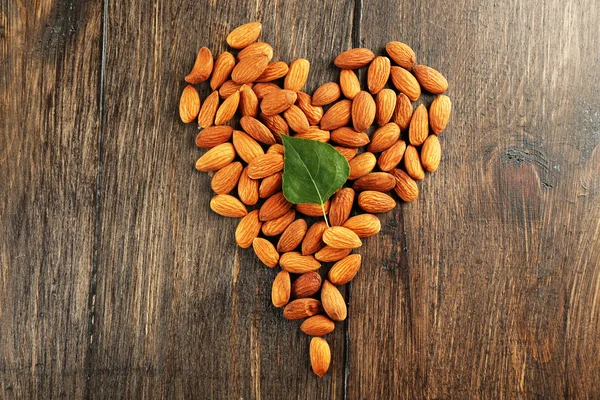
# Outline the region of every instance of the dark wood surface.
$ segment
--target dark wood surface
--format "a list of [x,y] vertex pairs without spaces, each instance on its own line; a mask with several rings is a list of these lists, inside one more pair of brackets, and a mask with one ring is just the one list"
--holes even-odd
[[[600,397],[600,174],[600,6],[596,0],[459,2],[391,0],[373,2],[229,1],[130,1],[0,0],[0,398],[283,398],[395,399],[400,398],[594,398]],[[339,76],[331,60],[345,48],[365,46],[381,53],[387,40],[400,40],[412,45],[419,61],[436,67],[448,77],[454,110],[448,130],[440,136],[444,155],[440,169],[420,183],[421,197],[382,216],[382,233],[363,242],[363,270],[345,291],[350,318],[328,337],[332,350],[332,368],[322,380],[313,376],[308,357],[308,337],[270,305],[270,284],[276,272],[263,267],[250,251],[237,248],[233,239],[237,221],[217,216],[208,208],[210,176],[195,171],[195,128],[179,123],[177,101],[198,48],[206,44],[215,54],[226,49],[224,38],[233,27],[251,20],[263,21],[263,40],[273,44],[275,56],[287,62],[302,56],[312,61],[307,92]]]

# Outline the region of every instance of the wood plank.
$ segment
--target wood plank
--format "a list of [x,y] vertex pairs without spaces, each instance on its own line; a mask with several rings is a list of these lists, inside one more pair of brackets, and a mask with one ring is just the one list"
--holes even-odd
[[453,117],[447,131],[440,136],[444,155],[440,169],[420,184],[421,198],[384,217],[382,234],[366,243],[364,268],[353,284],[349,319],[350,363],[348,398],[587,398],[600,392],[596,366],[600,363],[597,333],[600,323],[600,208],[599,204],[600,126],[598,94],[600,78],[598,3],[590,0],[565,3],[555,0],[543,3],[507,1],[489,3],[465,0],[448,4],[390,0],[364,4],[361,38],[362,44],[380,52],[388,40],[401,40],[413,46],[418,60],[444,72],[450,83],[448,94],[453,100]]
[[307,89],[313,91],[320,81],[336,79],[330,55],[350,47],[352,7],[326,2],[323,11],[316,14],[309,3],[266,1],[251,7],[241,2],[159,2],[148,8],[145,2],[135,1],[126,4],[111,2],[108,9],[105,152],[103,160],[102,205],[93,365],[90,391],[100,397],[139,398],[161,397],[170,398],[305,398],[342,397],[343,385],[344,328],[340,327],[330,338],[334,358],[331,372],[321,381],[311,373],[308,355],[309,338],[299,331],[297,323],[287,322],[270,303],[270,286],[276,272],[259,264],[251,250],[239,250],[233,241],[237,221],[220,217],[208,209],[210,176],[196,172],[193,165],[201,153],[194,145],[195,127],[182,125],[178,118],[178,99],[198,48],[207,45],[215,55],[224,50],[226,33],[239,24],[259,18],[264,24],[262,39],[273,44],[275,55],[287,62],[298,56],[310,59],[313,67]]
[[88,300],[93,254],[99,123],[101,36],[101,3],[90,2],[74,5],[70,2],[1,0],[0,5],[0,167],[0,342],[0,398],[81,398],[86,390],[85,356],[88,345]]

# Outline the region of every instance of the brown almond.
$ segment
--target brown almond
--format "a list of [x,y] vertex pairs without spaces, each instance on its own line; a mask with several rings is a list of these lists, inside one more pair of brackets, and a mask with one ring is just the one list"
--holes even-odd
[[306,318],[317,314],[323,311],[323,309],[320,301],[316,299],[310,298],[301,298],[291,301],[284,309],[283,315],[285,319],[292,320],[297,320]]
[[355,232],[360,238],[365,238],[377,234],[381,229],[381,225],[380,221],[378,217],[374,215],[365,213],[350,218],[345,222],[343,226]]
[[273,83],[268,82],[266,83],[258,83],[253,86],[253,89],[258,99],[261,100],[269,94],[273,92],[282,90],[280,87]]
[[386,172],[391,170],[399,164],[403,157],[406,148],[406,144],[403,140],[399,140],[386,150],[382,152],[377,160],[377,164],[381,170]]
[[253,179],[261,179],[283,170],[284,158],[281,154],[275,153],[270,154],[265,154],[257,157],[249,163],[248,168],[248,175]]
[[357,254],[352,254],[335,263],[330,270],[328,274],[328,279],[332,284],[337,285],[343,285],[348,283],[355,277],[359,270],[361,265],[361,255]]
[[255,253],[260,260],[266,265],[271,268],[274,268],[278,264],[279,260],[279,254],[276,250],[272,243],[265,239],[257,237],[253,241],[252,245]]
[[392,209],[397,205],[393,198],[386,194],[378,191],[364,191],[359,194],[358,199],[358,203],[360,208],[369,213],[384,213]]
[[267,94],[262,100],[260,106],[262,113],[268,116],[279,114],[286,110],[296,102],[297,98],[296,92],[288,90],[279,90],[277,91],[273,91]]
[[241,159],[248,163],[252,162],[256,158],[264,154],[264,151],[258,142],[244,132],[235,130],[233,133],[233,144],[235,148],[237,153]]
[[227,52],[222,52],[217,58],[214,63],[214,67],[212,76],[210,80],[210,85],[212,90],[215,91],[229,79],[232,72],[235,66],[235,57],[231,53]]
[[297,252],[288,252],[281,255],[279,263],[282,269],[286,270],[291,273],[301,274],[308,272],[315,271],[320,268],[321,264],[312,256],[304,256]]
[[363,176],[354,182],[353,188],[356,191],[375,190],[374,191],[386,192],[393,189],[395,185],[395,180],[394,176],[386,172],[373,172]]
[[335,58],[334,63],[337,67],[344,69],[348,69],[352,70],[360,68],[365,66],[369,64],[375,57],[374,53],[370,50],[365,48],[355,48],[343,52]]
[[341,226],[348,218],[351,212],[353,206],[355,195],[355,191],[351,188],[340,188],[334,195],[331,201],[331,206],[329,212],[329,220],[332,226]]
[[445,77],[438,71],[430,67],[423,65],[415,65],[412,69],[413,73],[416,77],[421,86],[427,91],[434,94],[440,94],[446,91],[448,87],[448,83]]
[[239,26],[230,32],[226,38],[226,40],[229,46],[235,49],[241,49],[247,46],[256,41],[260,34],[262,29],[262,24],[259,22],[251,22]]
[[353,70],[343,69],[340,73],[340,86],[341,90],[345,97],[349,99],[353,99],[361,90],[360,83],[357,76]]
[[185,123],[189,123],[195,120],[200,110],[201,102],[200,97],[196,89],[192,85],[187,85],[184,89],[180,98],[179,108],[179,112],[181,120]]
[[311,339],[309,351],[311,366],[314,373],[321,378],[323,377],[328,370],[331,362],[331,351],[329,345],[326,340],[325,340],[320,337],[314,337]]
[[[343,146],[354,147],[361,147],[369,143],[369,138],[367,134],[363,132],[357,132],[349,127],[341,127],[331,131],[330,136],[332,141],[338,144]],[[323,125],[321,123],[321,128]]]
[[323,242],[329,246],[335,248],[339,248],[343,249],[350,248],[355,248],[360,247],[362,243],[359,237],[351,230],[347,228],[340,226],[334,226],[327,228],[323,234]]
[[289,67],[285,62],[281,61],[276,61],[278,62],[273,62],[269,63],[267,67],[259,77],[255,81],[260,83],[269,82],[279,79],[283,77],[288,73]]
[[240,123],[245,132],[253,138],[258,141],[265,144],[270,145],[276,143],[275,137],[271,132],[268,127],[255,118],[250,116],[245,116],[240,119]]
[[[269,221],[282,216],[287,213],[292,206],[292,204],[286,200],[282,192],[278,192],[267,199],[260,208],[260,212],[259,216],[262,221]],[[284,229],[288,226],[291,221],[285,225]],[[265,232],[266,236],[268,234]]]
[[194,65],[190,73],[185,77],[185,81],[191,84],[198,84],[207,80],[212,72],[213,68],[213,57],[211,52],[207,47],[202,47],[199,51],[196,58]]
[[262,224],[258,217],[258,210],[254,210],[249,213],[241,219],[236,229],[235,236],[236,243],[243,248],[247,248],[252,245],[254,240],[260,232]]
[[291,281],[289,272],[285,271],[281,271],[277,274],[272,286],[272,290],[271,295],[272,299],[272,303],[276,308],[280,308],[286,306],[290,300],[291,292]]
[[307,225],[305,219],[298,219],[293,222],[285,229],[280,238],[277,245],[277,252],[284,253],[292,251],[299,246],[303,239],[306,233],[307,229]]
[[313,336],[323,336],[332,332],[335,328],[335,324],[330,318],[323,314],[319,314],[308,318],[301,324],[300,329],[308,335]]
[[322,241],[323,232],[327,229],[327,225],[324,221],[320,221],[313,224],[307,231],[302,243],[301,250],[302,255],[311,255],[315,253],[321,249],[325,245]]
[[312,296],[316,294],[319,290],[321,286],[322,279],[318,272],[308,272],[301,275],[292,283],[291,293],[293,298],[307,298]]
[[358,148],[353,147],[333,146],[337,151],[341,153],[348,162],[350,161],[356,156],[358,152]]
[[376,110],[376,105],[370,93],[362,91],[356,95],[352,103],[352,119],[355,131],[365,131],[371,126],[375,118]]
[[426,170],[430,172],[434,172],[438,168],[441,158],[441,148],[439,140],[436,135],[430,135],[423,144],[421,151],[421,164]]
[[322,130],[315,126],[310,126],[308,131],[294,135],[294,137],[317,141],[325,143],[328,143],[330,139],[330,134],[328,131]]
[[316,106],[320,106],[327,105],[336,101],[341,97],[341,91],[340,87],[337,83],[333,82],[329,82],[322,85],[313,93],[312,100],[312,104]]
[[309,130],[310,126],[305,114],[304,114],[300,108],[295,105],[291,105],[286,111],[284,111],[283,115],[290,128],[294,131],[298,133],[305,133]]
[[310,68],[310,64],[308,60],[303,58],[299,58],[290,63],[289,70],[284,80],[284,89],[295,91],[300,91],[304,85],[308,77],[309,72]]
[[403,43],[395,41],[393,41],[386,44],[386,50],[391,59],[399,65],[404,68],[410,68],[414,65],[416,61],[416,57],[414,51],[407,45]]
[[342,321],[346,319],[347,315],[347,309],[345,301],[342,295],[336,287],[332,283],[327,280],[324,280],[321,290],[321,300],[322,306],[328,316],[334,321]]
[[231,143],[224,143],[219,145],[218,145],[209,150],[196,161],[196,169],[203,172],[219,170],[233,161],[236,155],[235,149]]
[[248,166],[242,172],[238,184],[238,195],[240,199],[244,204],[249,205],[254,205],[258,202],[259,196],[259,181],[254,179],[250,178],[248,174]]
[[257,97],[255,93],[252,88],[245,84],[240,90],[240,103],[239,108],[242,116],[248,116],[256,118],[258,114],[259,106],[259,102]]
[[242,217],[248,214],[245,206],[235,197],[227,194],[217,195],[212,198],[210,202],[210,208],[215,212],[220,215],[227,217]]
[[435,98],[431,104],[429,111],[429,121],[432,129],[435,134],[439,134],[445,129],[450,117],[451,109],[451,101],[449,97],[444,95],[440,95]]
[[299,212],[305,215],[319,217],[323,216],[323,213],[328,214],[330,206],[330,202],[328,199],[322,206],[318,204],[303,203],[295,205],[295,209]]
[[267,198],[277,192],[282,190],[282,174],[283,173],[279,172],[274,174],[263,179],[260,184],[259,189],[259,198]]
[[228,165],[218,170],[214,175],[211,181],[211,187],[213,191],[217,194],[227,194],[233,190],[236,186],[243,169],[241,162],[233,162]]
[[253,82],[263,73],[271,59],[266,55],[260,54],[250,56],[239,61],[235,66],[231,74],[231,77],[234,82],[243,84]]
[[[244,84],[240,83],[239,84],[235,82],[232,80],[227,80],[227,81],[223,83],[219,89],[219,96],[222,100],[226,99],[236,92],[240,90]],[[251,86],[250,82],[249,84],[245,84],[248,86]]]
[[390,122],[377,129],[372,135],[370,144],[367,150],[374,153],[383,151],[387,149],[397,142],[400,136],[400,128],[394,122]]
[[370,93],[376,94],[383,89],[389,79],[391,66],[390,60],[386,57],[382,56],[377,56],[371,63],[368,69],[367,80]]
[[282,144],[276,143],[271,145],[270,145],[267,151],[268,154],[276,153],[284,155],[284,148]]
[[428,136],[429,130],[428,115],[427,110],[423,104],[420,104],[415,110],[411,119],[409,130],[409,142],[414,146],[420,146],[425,141]]
[[378,92],[376,99],[376,121],[378,125],[382,126],[389,122],[393,116],[396,106],[396,96],[395,92],[391,89],[383,89]]
[[198,147],[203,148],[211,148],[226,142],[230,140],[234,129],[230,126],[222,125],[220,126],[214,126],[208,127],[200,131],[197,136],[195,142]]
[[349,180],[354,180],[359,178],[371,172],[374,168],[376,164],[377,159],[373,153],[368,152],[364,152],[357,156],[349,162],[350,170]]
[[240,96],[240,92],[236,91],[235,93],[230,96],[226,99],[224,101],[218,109],[215,116],[215,125],[222,125],[228,122],[234,115],[237,110],[239,103]]
[[409,98],[403,93],[399,93],[396,99],[396,105],[392,119],[403,131],[408,128],[412,117],[413,111],[412,105]]
[[323,115],[323,108],[312,104],[311,96],[303,92],[297,92],[297,99],[296,104],[303,112],[305,114],[309,124],[314,125],[319,124],[320,121]]
[[325,113],[322,118],[320,124],[321,129],[330,131],[344,126],[348,124],[351,120],[352,108],[352,101],[348,100],[341,100],[336,103],[329,108]]
[[288,211],[283,215],[277,218],[272,219],[263,223],[262,231],[265,236],[275,236],[281,234],[287,227],[295,218],[295,210],[292,209]]
[[240,62],[245,59],[260,55],[266,56],[270,60],[273,56],[273,51],[272,46],[265,42],[257,42],[249,45],[240,51],[237,56],[237,61]]
[[419,84],[416,78],[407,70],[401,67],[393,66],[391,69],[391,74],[392,82],[396,88],[398,90],[407,95],[411,101],[416,101],[420,97],[421,91]]
[[278,115],[270,116],[265,116],[262,112],[259,116],[261,121],[265,124],[274,135],[277,142],[280,143],[281,141],[280,134],[289,135],[289,128],[286,121],[282,116]]
[[395,169],[390,172],[395,176],[396,180],[396,185],[394,189],[396,193],[403,201],[408,202],[415,200],[418,196],[419,191],[416,183],[408,174],[403,171],[399,169]]
[[421,163],[419,154],[416,148],[412,145],[408,145],[404,154],[404,163],[406,171],[413,179],[417,180],[421,180],[425,178],[425,173]]
[[344,249],[340,249],[329,246],[325,246],[314,254],[315,259],[322,262],[332,262],[337,261],[347,256],[353,250],[348,248]]
[[219,93],[216,91],[214,91],[206,98],[200,110],[198,117],[198,126],[202,128],[207,128],[213,124],[215,115],[217,110],[219,106]]

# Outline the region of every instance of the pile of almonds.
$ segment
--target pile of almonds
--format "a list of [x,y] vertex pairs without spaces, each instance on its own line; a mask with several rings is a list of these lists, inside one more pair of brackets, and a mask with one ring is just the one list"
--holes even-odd
[[[215,194],[210,203],[211,209],[220,215],[241,218],[235,234],[237,244],[244,249],[252,246],[259,259],[270,268],[281,267],[272,285],[272,302],[275,307],[282,308],[284,317],[290,320],[304,320],[299,329],[311,336],[310,355],[313,372],[322,377],[330,366],[330,347],[322,337],[334,330],[336,322],[347,318],[346,302],[337,287],[352,281],[361,266],[361,256],[350,252],[361,245],[361,239],[379,233],[380,221],[374,214],[387,212],[396,206],[396,201],[387,193],[392,190],[405,202],[415,201],[419,191],[416,181],[438,168],[442,152],[438,136],[445,128],[450,116],[451,101],[444,93],[448,85],[442,74],[426,65],[417,65],[414,51],[404,43],[391,42],[386,45],[387,56],[377,56],[365,47],[348,50],[336,56],[334,64],[341,69],[339,82],[324,83],[311,95],[301,91],[308,77],[310,62],[300,57],[289,64],[273,60],[273,49],[268,43],[256,42],[261,32],[262,23],[252,22],[234,29],[227,37],[228,46],[239,51],[236,56],[228,52],[221,53],[214,61],[210,50],[204,46],[199,52],[192,70],[184,79],[190,84],[184,90],[180,100],[180,117],[185,124],[197,120],[200,130],[196,138],[197,147],[210,149],[196,161],[198,171],[214,171],[211,186]],[[280,138],[281,134],[331,143],[349,161],[352,186],[341,188],[324,205],[330,226],[324,221],[308,224],[303,216],[314,217],[323,216],[322,206],[314,204],[290,204],[282,193],[283,148]],[[412,102],[419,100],[422,89],[436,95],[428,110],[421,104],[413,110]],[[210,79],[211,93],[202,103],[194,85]],[[355,70],[368,66],[368,91],[362,91]],[[334,263],[324,280],[318,272],[323,263]],[[241,129],[227,125],[238,112]],[[350,217],[356,199],[363,213]],[[378,127],[370,136],[366,132],[375,122]],[[386,87],[389,79],[398,92]],[[237,197],[231,194],[237,186]]]

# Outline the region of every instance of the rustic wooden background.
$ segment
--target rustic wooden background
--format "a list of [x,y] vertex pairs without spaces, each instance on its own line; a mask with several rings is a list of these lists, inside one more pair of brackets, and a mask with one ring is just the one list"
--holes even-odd
[[[597,0],[324,1],[153,1],[0,0],[0,399],[51,398],[397,399],[402,398],[600,398],[600,5]],[[422,197],[383,216],[381,234],[365,241],[363,270],[346,291],[350,318],[329,337],[333,354],[332,368],[322,380],[312,374],[307,353],[309,339],[270,305],[270,284],[276,272],[263,267],[250,250],[239,250],[233,241],[236,224],[209,211],[209,176],[195,172],[195,128],[179,123],[177,101],[198,48],[206,44],[216,53],[225,50],[224,36],[235,26],[251,20],[263,21],[263,40],[272,43],[277,57],[287,61],[306,56],[312,63],[308,92],[339,75],[331,60],[340,51],[363,45],[380,53],[388,40],[401,40],[413,46],[419,60],[443,71],[451,82],[448,92],[454,103],[452,122],[441,138],[444,153],[441,169],[420,184]]]

